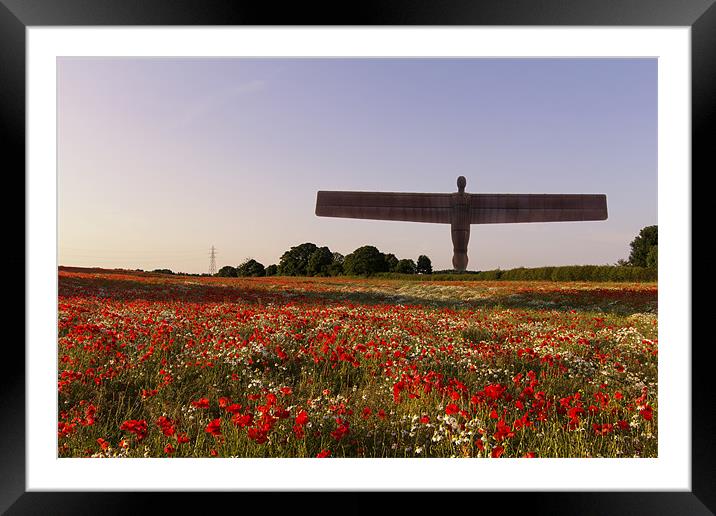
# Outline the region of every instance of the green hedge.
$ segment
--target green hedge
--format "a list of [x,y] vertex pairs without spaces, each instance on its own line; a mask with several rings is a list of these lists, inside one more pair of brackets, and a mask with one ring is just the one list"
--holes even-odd
[[576,265],[574,266],[562,266],[531,268],[519,268],[507,270],[496,270],[476,272],[456,273],[440,273],[428,275],[415,275],[392,273],[378,273],[376,277],[398,279],[410,279],[418,281],[559,281],[593,281],[616,282],[653,282],[658,280],[658,272],[656,268],[652,268],[629,266],[601,265]]

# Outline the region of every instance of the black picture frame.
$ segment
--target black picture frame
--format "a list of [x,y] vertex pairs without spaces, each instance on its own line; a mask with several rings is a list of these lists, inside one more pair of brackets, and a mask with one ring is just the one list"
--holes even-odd
[[[415,2],[409,0],[377,3],[363,2],[350,5],[334,3],[328,8],[319,4],[288,3],[279,8],[269,3],[250,3],[225,0],[0,0],[0,127],[7,130],[2,142],[5,170],[6,197],[23,198],[13,192],[25,190],[25,129],[26,26],[170,25],[429,25],[687,26],[691,28],[692,118],[692,181],[714,169],[711,135],[716,118],[716,0],[516,0]],[[716,509],[716,430],[713,417],[714,391],[709,362],[710,341],[698,342],[692,337],[692,449],[692,490],[688,492],[577,492],[468,493],[481,509],[493,501],[512,512],[525,510],[532,514],[713,514]],[[25,353],[17,344],[14,350],[5,352],[0,396],[0,510],[12,514],[84,514],[170,511],[173,505],[186,504],[185,494],[97,492],[25,492]],[[376,510],[372,497],[356,492],[343,494],[341,507],[355,513]],[[18,241],[25,241],[25,229],[14,223],[17,211],[14,207],[6,217],[6,238],[16,232],[19,237],[5,240],[16,250]],[[401,503],[402,512],[424,506],[424,493],[413,493]],[[297,492],[271,496],[272,509],[277,503],[296,504]],[[8,252],[8,266],[15,269],[25,262],[25,253]],[[212,504],[219,504],[232,494],[212,494]],[[456,503],[455,497],[439,495],[443,504]],[[311,503],[311,511],[331,510],[329,501],[323,509]],[[33,273],[25,267],[25,278]],[[701,271],[692,266],[692,275]]]

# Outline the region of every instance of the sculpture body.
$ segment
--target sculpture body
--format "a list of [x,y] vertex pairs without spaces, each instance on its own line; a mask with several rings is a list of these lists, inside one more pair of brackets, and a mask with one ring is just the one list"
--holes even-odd
[[606,194],[471,194],[465,192],[466,180],[462,175],[457,179],[458,192],[450,193],[347,192],[343,191],[321,191],[317,192],[316,215],[334,217],[450,224],[453,247],[453,265],[456,270],[466,271],[468,261],[467,252],[471,224],[584,221],[607,220]]

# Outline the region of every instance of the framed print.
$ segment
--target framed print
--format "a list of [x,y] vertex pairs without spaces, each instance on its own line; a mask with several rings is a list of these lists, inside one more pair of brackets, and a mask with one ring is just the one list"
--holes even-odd
[[[711,1],[655,6],[647,2],[558,4],[451,3],[441,10],[393,4],[345,18],[334,13],[270,12],[220,1],[213,4],[154,2],[141,10],[109,0],[84,10],[82,2],[2,2],[2,124],[10,128],[6,152],[26,171],[25,347],[3,379],[2,505],[9,513],[164,507],[167,491],[340,491],[359,509],[369,510],[367,491],[460,491],[476,496],[507,497],[525,509],[547,512],[708,514],[715,509],[711,395],[705,348],[692,344],[692,169],[709,163],[707,134],[714,116],[712,63],[716,13]],[[663,238],[657,253],[657,218]]]

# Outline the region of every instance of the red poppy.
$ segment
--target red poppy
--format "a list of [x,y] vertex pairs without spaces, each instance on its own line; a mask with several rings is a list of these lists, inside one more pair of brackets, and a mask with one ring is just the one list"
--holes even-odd
[[350,432],[349,427],[347,422],[342,420],[338,417],[337,422],[338,426],[335,430],[331,432],[331,436],[338,440],[342,439],[345,436]]
[[596,435],[598,435],[602,436],[607,435],[613,431],[613,424],[606,423],[602,424],[600,424],[594,423],[592,426],[594,431]]
[[305,430],[304,432],[303,426],[297,424],[293,426],[293,430],[294,434],[297,439],[303,439],[305,435]]
[[135,434],[138,441],[142,440],[146,437],[147,433],[147,425],[146,420],[128,420],[123,422],[119,429],[125,430]]
[[268,441],[267,435],[267,431],[264,429],[254,427],[250,427],[247,432],[248,437],[254,441],[258,444],[263,444]]
[[497,458],[501,457],[504,452],[504,447],[500,446],[496,446],[492,448],[491,455],[492,458]]
[[301,410],[298,414],[295,419],[296,424],[299,425],[305,425],[308,421],[308,415],[306,411],[305,410]]
[[453,403],[451,403],[446,406],[445,411],[446,415],[451,415],[457,413],[459,409],[457,405]]
[[253,420],[252,414],[243,414],[237,413],[232,417],[232,421],[234,424],[243,428],[251,424]]
[[210,434],[216,437],[221,436],[221,419],[217,418],[210,422],[205,428],[205,432]]
[[200,398],[200,399],[196,401],[192,401],[191,403],[194,407],[203,409],[205,408],[209,408],[209,400],[206,398]]
[[225,410],[228,412],[232,414],[237,414],[242,409],[242,405],[238,404],[231,404],[227,406],[226,405]]
[[172,420],[164,416],[160,416],[156,423],[160,428],[165,436],[172,436],[175,432],[175,428],[174,424]]
[[330,456],[331,454],[332,453],[328,450],[324,449],[317,455],[317,458],[325,458]]
[[647,403],[641,411],[640,410],[641,415],[644,419],[649,421],[652,420],[653,415],[653,411],[651,406]]

